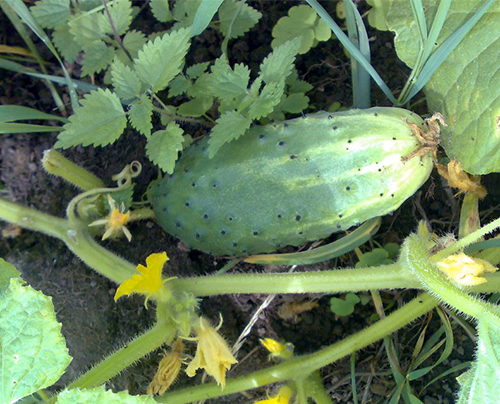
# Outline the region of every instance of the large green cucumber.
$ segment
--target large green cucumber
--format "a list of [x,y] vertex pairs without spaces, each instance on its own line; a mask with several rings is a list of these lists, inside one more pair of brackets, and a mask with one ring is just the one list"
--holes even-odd
[[238,256],[273,251],[285,245],[297,246],[309,241],[325,238],[334,232],[348,229],[370,218],[386,214],[396,209],[420,187],[429,177],[433,164],[430,153],[405,159],[421,147],[408,122],[422,127],[423,121],[419,116],[407,110],[396,108],[373,108],[365,110],[352,110],[336,113],[321,112],[283,122],[253,128],[242,137],[222,147],[213,159],[209,159],[206,139],[194,144],[185,152],[177,163],[174,174],[165,178],[151,189],[149,194],[158,222],[169,233],[179,238],[191,247],[216,255]]

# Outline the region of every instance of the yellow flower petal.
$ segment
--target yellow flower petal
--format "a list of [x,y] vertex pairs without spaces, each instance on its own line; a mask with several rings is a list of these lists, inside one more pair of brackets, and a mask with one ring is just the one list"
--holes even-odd
[[136,267],[140,274],[135,274],[120,285],[115,294],[114,299],[116,301],[122,296],[134,293],[139,293],[144,294],[149,298],[150,296],[159,292],[164,282],[162,275],[163,266],[168,260],[168,255],[165,252],[161,253],[152,254],[146,258],[147,267],[140,264]]
[[200,326],[195,328],[197,335],[198,342],[197,349],[195,356],[186,369],[186,373],[189,377],[193,377],[198,369],[202,368],[217,381],[218,384],[224,389],[226,381],[226,372],[230,369],[231,365],[237,363],[237,361],[232,354],[226,342],[218,333],[216,329],[211,326],[207,320],[200,318]]
[[478,285],[487,282],[486,278],[480,276],[487,272],[493,272],[497,271],[497,268],[487,261],[471,257],[463,253],[459,253],[450,256],[437,264],[440,269],[449,277],[459,284],[469,286]]
[[279,389],[278,394],[274,397],[269,397],[268,399],[259,401],[254,403],[255,404],[288,404],[293,394],[293,392],[291,388],[287,386],[284,386]]
[[153,395],[154,394],[163,394],[175,381],[181,368],[183,361],[183,357],[184,345],[182,341],[178,339],[172,346],[171,351],[159,362],[158,369],[153,379],[147,389],[147,394]]
[[278,357],[284,359],[290,359],[293,355],[293,345],[289,343],[284,344],[277,341],[271,338],[260,339],[261,344],[270,352],[270,357]]

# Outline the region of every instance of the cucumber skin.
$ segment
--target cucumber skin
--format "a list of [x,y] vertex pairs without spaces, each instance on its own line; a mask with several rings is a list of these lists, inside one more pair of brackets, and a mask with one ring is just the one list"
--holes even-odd
[[283,122],[253,128],[242,137],[223,146],[212,160],[208,158],[206,138],[187,149],[177,163],[174,173],[150,188],[149,197],[159,224],[169,233],[179,238],[191,247],[214,255],[235,256],[272,252],[286,245],[298,246],[306,242],[327,237],[334,232],[348,229],[373,217],[384,215],[396,209],[428,179],[433,167],[432,155],[416,156],[406,161],[401,159],[422,147],[407,122],[421,126],[423,122],[419,116],[405,109],[377,107],[365,110],[352,110],[335,113],[321,112]]

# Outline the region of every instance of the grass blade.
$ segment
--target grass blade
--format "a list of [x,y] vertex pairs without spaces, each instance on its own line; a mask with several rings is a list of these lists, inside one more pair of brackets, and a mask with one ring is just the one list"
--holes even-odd
[[9,122],[23,120],[58,120],[64,122],[68,119],[59,116],[45,113],[32,108],[22,106],[14,105],[4,105],[0,107],[0,122]]
[[31,133],[54,132],[63,130],[63,127],[28,124],[20,123],[12,123],[0,122],[0,134],[8,134]]

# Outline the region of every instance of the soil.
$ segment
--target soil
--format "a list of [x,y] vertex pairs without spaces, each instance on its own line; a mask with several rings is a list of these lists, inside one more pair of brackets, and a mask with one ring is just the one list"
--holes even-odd
[[[54,387],[61,388],[113,350],[125,344],[135,335],[154,324],[154,306],[145,309],[142,297],[134,296],[113,301],[116,285],[89,269],[59,241],[38,233],[23,230],[18,234],[8,225],[2,222],[0,228],[5,234],[0,240],[0,256],[15,265],[29,284],[51,297],[73,360],[65,374]],[[375,312],[372,303],[358,307],[350,317],[334,317],[329,306],[330,296],[278,296],[260,316],[238,354],[240,362],[230,373],[231,378],[269,365],[267,354],[259,345],[258,338],[271,337],[292,342],[298,354],[313,352],[369,325]],[[59,178],[47,174],[39,164],[44,150],[52,147],[58,135],[52,134],[0,135],[0,179],[4,186],[2,197],[56,216],[64,216],[66,204],[78,193],[76,189]],[[419,220],[426,219],[436,232],[452,232],[457,230],[460,201],[435,172],[432,179],[393,215],[384,218],[382,227],[369,244],[373,247],[390,242],[400,243],[415,227]],[[133,223],[130,227],[133,237],[131,244],[124,239],[103,242],[104,246],[134,263],[143,263],[149,254],[166,250],[171,259],[165,268],[169,276],[191,276],[214,273],[228,261],[187,249],[183,243],[164,233],[154,220]],[[315,110],[327,109],[334,101],[346,106],[351,105],[350,64],[337,40],[320,44],[306,55],[299,57],[296,64],[300,77],[315,86],[308,95]],[[78,147],[63,152],[65,156],[91,171],[111,185],[111,176],[121,171],[125,164],[137,159],[144,167],[134,192],[137,198],[145,191],[148,183],[157,176],[157,169],[144,158],[145,139],[130,130],[112,146],[102,148]],[[259,24],[243,37],[230,43],[230,60],[248,64],[256,74],[261,61],[270,51],[271,29],[295,2],[251,1],[251,5],[264,14]],[[395,385],[382,343],[376,343],[357,354],[357,392],[367,403],[384,403]],[[220,312],[224,318],[223,333],[233,343],[267,295],[239,295],[204,299],[201,303],[201,312],[217,324]],[[453,403],[457,374],[451,374],[420,393],[420,389],[435,376],[452,366],[472,358],[473,344],[454,321],[456,349],[447,361],[425,377],[411,384],[424,403]],[[49,91],[42,81],[3,70],[0,79],[0,104],[23,105],[51,113],[57,113]],[[374,66],[396,94],[403,86],[408,70],[395,56],[391,34],[370,30]],[[143,394],[153,375],[160,356],[159,352],[146,357],[110,381],[109,387],[117,391],[126,389],[133,394]],[[335,403],[349,403],[353,401],[349,359],[321,370],[324,381]],[[211,60],[219,56],[221,35],[209,28],[201,37],[194,40],[186,65]],[[410,362],[415,339],[427,320],[422,318],[394,336],[402,368]],[[302,301],[314,298],[319,305],[290,319],[280,318],[279,309],[285,303]],[[207,401],[207,403],[251,403],[265,396],[265,388],[255,391]],[[0,37],[3,44],[23,46],[22,41],[4,15],[0,13]],[[396,308],[416,295],[414,291],[381,291],[384,303]],[[495,176],[485,178],[490,194],[480,207],[490,215],[498,204],[500,190],[494,188]],[[164,29],[145,9],[133,26],[148,33]],[[348,254],[341,259],[298,269],[303,271],[355,265],[355,254]],[[44,59],[53,62],[49,67],[53,74],[61,74],[59,67],[42,44],[37,45]],[[384,94],[373,84],[373,105],[390,105]],[[260,267],[241,264],[234,268],[235,272],[261,271]],[[184,123],[184,129],[196,135],[202,133],[202,128]],[[193,380],[181,375],[175,388],[193,384]],[[430,321],[429,330],[435,330],[440,326],[439,317],[435,314]],[[335,15],[335,2],[324,2],[331,15]],[[78,78],[79,62],[72,66],[74,76]],[[275,267],[267,270],[283,271],[288,269]],[[63,88],[58,91],[69,101]],[[424,102],[418,112],[425,114]]]

